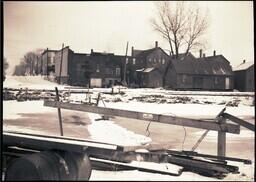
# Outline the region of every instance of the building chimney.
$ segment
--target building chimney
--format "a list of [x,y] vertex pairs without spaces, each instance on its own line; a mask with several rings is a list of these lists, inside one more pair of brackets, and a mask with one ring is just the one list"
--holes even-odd
[[216,50],[213,51],[213,56],[216,56]]
[[91,55],[93,53],[93,49],[91,49]]
[[134,54],[134,47],[132,45],[131,50],[131,56],[135,55]]
[[245,61],[247,60],[243,60],[243,63],[247,62]]
[[159,47],[158,46],[158,41],[155,41],[155,48]]
[[205,57],[205,53],[203,53],[203,57]]
[[199,56],[201,59],[202,55],[202,49],[200,49],[199,52]]

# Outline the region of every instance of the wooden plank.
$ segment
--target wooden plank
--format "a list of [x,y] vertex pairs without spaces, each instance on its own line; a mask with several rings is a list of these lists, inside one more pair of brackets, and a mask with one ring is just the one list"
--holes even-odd
[[98,162],[115,165],[126,167],[136,170],[148,172],[164,174],[178,176],[182,173],[183,167],[176,165],[172,164],[172,169],[170,170],[158,168],[154,166],[151,166],[150,163],[144,162],[138,162],[134,161],[130,163],[125,163],[114,161],[102,159],[98,159],[96,158],[90,157],[90,160],[94,162]]
[[144,112],[140,112],[124,110],[108,108],[79,104],[66,103],[46,100],[44,102],[44,106],[46,106],[66,109],[80,111],[95,113],[113,116],[116,116],[135,119],[142,120],[157,122],[183,126],[199,128],[212,130],[219,131],[223,131],[231,133],[239,134],[240,133],[240,129],[239,125],[229,124],[222,124],[221,126],[217,122],[211,121],[207,121],[191,119],[166,115],[148,113]]
[[90,157],[94,157],[96,158],[112,160],[112,161],[125,162],[125,163],[133,161],[142,161],[149,162],[164,163],[168,163],[168,157],[169,157],[167,153],[155,152],[138,152],[130,151],[132,152],[113,151],[106,152],[104,151],[100,151],[94,152],[94,150],[89,149],[88,148],[87,153]]
[[33,136],[20,134],[3,132],[3,145],[8,146],[14,146],[31,149],[38,150],[46,150],[57,149],[75,152],[85,152],[89,147],[97,149],[101,149],[102,151],[107,150],[117,150],[119,149],[117,145],[114,145],[102,143],[97,142],[97,143],[87,141],[83,141],[73,140],[61,138],[52,138],[48,136]]
[[239,118],[227,113],[223,113],[222,115],[223,117],[232,121],[250,130],[255,132],[255,125],[254,125]]
[[186,167],[196,168],[203,169],[211,170],[223,173],[229,173],[229,170],[225,169],[224,167],[213,164],[209,162],[196,160],[182,157],[174,156],[170,156],[168,159],[169,162],[172,163]]
[[[217,155],[220,156],[225,156],[226,154],[226,132],[220,131],[218,131],[218,138],[217,151]],[[220,125],[221,124],[225,124],[227,122],[225,121],[226,119],[221,117],[219,120]]]
[[232,157],[223,156],[219,156],[207,154],[197,153],[198,152],[184,151],[179,151],[171,150],[167,150],[167,153],[172,154],[184,155],[189,156],[195,156],[207,158],[212,159],[223,160],[234,161],[238,162],[242,162],[246,164],[251,164],[251,160],[245,159],[236,158]]

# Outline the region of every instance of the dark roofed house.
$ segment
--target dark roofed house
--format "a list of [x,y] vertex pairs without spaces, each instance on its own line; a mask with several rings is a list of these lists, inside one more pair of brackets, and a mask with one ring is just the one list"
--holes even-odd
[[164,85],[162,84],[163,74],[164,70],[167,64],[167,62],[170,58],[168,54],[159,47],[157,42],[155,42],[155,47],[150,49],[144,50],[135,50],[132,46],[132,53],[131,60],[127,67],[129,74],[128,79],[129,77],[129,85],[136,85],[140,87],[161,87]]
[[234,69],[234,75],[235,83],[234,88],[240,91],[243,91],[252,92],[255,90],[254,79],[254,63],[252,62],[247,62],[243,61],[243,63],[242,63],[235,68]]
[[177,89],[187,89],[210,90],[233,90],[233,72],[228,60],[224,56],[220,55],[215,56],[203,57],[197,59],[190,56],[186,56],[181,59],[171,59],[171,65],[168,71],[167,78],[168,76],[167,84],[170,88]]

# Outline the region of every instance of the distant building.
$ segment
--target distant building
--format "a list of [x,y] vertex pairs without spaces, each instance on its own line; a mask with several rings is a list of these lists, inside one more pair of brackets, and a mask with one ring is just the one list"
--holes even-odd
[[174,89],[178,89],[187,90],[185,89],[194,90],[232,90],[234,81],[233,80],[233,72],[229,62],[224,56],[220,55],[215,55],[213,56],[197,58],[193,58],[192,56],[184,56],[178,59],[171,59],[171,64],[168,73],[167,77],[171,78],[167,84],[170,88]]
[[214,50],[214,56],[202,57],[202,51],[200,51],[200,58],[195,58],[191,53],[185,54],[179,54],[179,58],[175,59],[170,56],[164,51],[159,47],[157,42],[155,42],[155,47],[151,49],[145,50],[135,50],[132,46],[132,52],[131,59],[128,65],[130,84],[131,86],[133,84],[139,87],[164,87],[173,89],[206,90],[232,90],[234,83],[233,72],[229,62],[223,55],[217,55]]
[[240,91],[251,92],[255,91],[254,78],[254,63],[252,62],[245,62],[245,59],[242,63],[235,68],[234,67],[235,83],[234,88]]
[[162,87],[163,85],[163,73],[166,67],[167,63],[167,62],[170,58],[168,54],[159,47],[158,48],[158,43],[156,40],[155,45],[155,47],[151,49],[143,50],[135,50],[132,46],[132,53],[130,58],[129,56],[129,63],[127,67],[127,68],[129,75],[128,77],[129,81],[128,80],[129,85],[132,85],[140,87]]
[[[114,55],[113,53],[106,53],[94,52],[92,49],[90,54],[74,53],[69,47],[65,47],[62,52],[61,50],[56,53],[55,60],[55,66],[56,80],[63,84],[77,85],[81,86],[98,87],[107,87],[111,86],[115,84],[120,84],[122,80],[123,64],[124,66],[125,57],[123,56]],[[61,64],[61,54],[63,55]]]
[[38,69],[40,70],[37,72],[43,75],[46,75],[55,74],[55,63],[54,61],[55,55],[57,51],[58,50],[52,50],[46,49],[41,55],[38,66],[39,67]]

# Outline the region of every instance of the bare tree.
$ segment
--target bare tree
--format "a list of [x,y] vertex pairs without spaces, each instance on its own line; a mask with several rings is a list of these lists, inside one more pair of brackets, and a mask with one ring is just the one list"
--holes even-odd
[[[204,16],[198,7],[192,6],[187,4],[188,2],[179,1],[177,2],[163,1],[165,2],[158,2],[155,4],[157,9],[157,16],[151,20],[151,24],[155,31],[159,33],[164,39],[168,41],[170,48],[170,54],[172,58],[179,59],[179,54],[182,49],[186,55],[192,50],[202,48],[206,42],[202,38],[206,31],[209,25],[208,22],[207,12]],[[166,66],[163,71],[163,86],[165,87],[166,83],[166,79],[168,71],[171,65],[171,61],[168,61]]]
[[23,58],[21,58],[20,64],[16,66],[15,65],[14,75],[32,75],[39,74],[39,58],[43,50],[44,49],[36,49],[35,51],[31,51],[26,53]]
[[153,18],[151,21],[153,28],[168,41],[170,48],[170,52],[173,58],[179,58],[180,49],[183,48],[185,53],[188,54],[189,50],[196,49],[203,45],[204,43],[201,38],[205,34],[208,27],[208,21],[207,14],[203,15],[198,7],[187,6],[187,2],[179,1],[175,3],[167,1],[163,2],[157,2],[156,5],[158,13],[157,17]]

